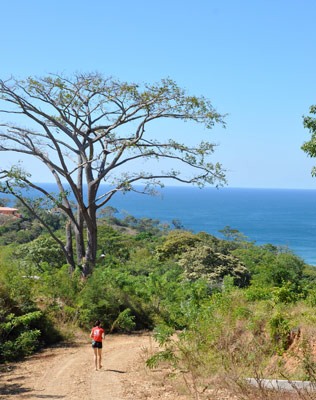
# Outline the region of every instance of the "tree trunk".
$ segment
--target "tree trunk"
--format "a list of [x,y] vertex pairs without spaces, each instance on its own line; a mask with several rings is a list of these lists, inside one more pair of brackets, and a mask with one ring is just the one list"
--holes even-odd
[[85,247],[83,235],[84,229],[84,222],[81,210],[80,210],[78,206],[77,211],[77,220],[78,228],[74,227],[76,243],[76,249],[77,263],[79,266],[82,262],[82,261],[85,256]]
[[[76,226],[75,232],[76,242],[77,264],[80,265],[83,261],[84,256],[85,258],[85,247],[83,235],[84,227],[84,219],[82,211],[78,203],[77,206],[77,221],[78,229]],[[82,168],[83,159],[81,155],[79,153],[78,157],[78,161],[79,169],[78,167],[77,185],[81,198],[83,198],[83,166]]]
[[90,165],[88,163],[85,168],[86,177],[88,184],[87,202],[88,206],[85,215],[85,221],[87,225],[87,240],[86,247],[85,260],[84,264],[82,268],[82,274],[84,278],[88,275],[92,273],[96,261],[97,245],[97,233],[96,210],[97,210],[95,202],[98,187],[93,180],[92,170]]
[[97,228],[96,223],[91,226],[87,227],[87,239],[86,252],[85,261],[82,269],[82,273],[84,277],[92,273],[96,260],[97,244]]
[[66,224],[66,241],[65,252],[67,263],[70,265],[69,270],[71,276],[75,269],[75,265],[73,255],[72,235],[72,232],[71,223],[69,220]]

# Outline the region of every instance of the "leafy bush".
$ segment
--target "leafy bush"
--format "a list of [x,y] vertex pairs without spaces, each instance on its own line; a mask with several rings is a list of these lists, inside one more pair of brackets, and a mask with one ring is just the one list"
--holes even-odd
[[289,344],[289,336],[290,332],[289,321],[282,314],[278,312],[272,317],[269,323],[270,329],[270,333],[273,341],[276,347],[278,354],[281,354],[288,348]]
[[130,253],[130,247],[131,241],[129,237],[118,232],[110,226],[106,225],[101,225],[98,229],[98,247],[104,254],[116,257],[119,261],[125,261],[129,259]]
[[14,253],[15,257],[21,260],[23,265],[26,267],[25,269],[31,272],[33,269],[34,273],[43,272],[47,269],[51,269],[60,268],[66,262],[65,257],[61,249],[57,243],[50,236],[46,235],[42,235],[33,241],[29,243],[19,246]]
[[[46,318],[40,311],[34,311],[29,313],[18,316],[12,313],[6,316],[1,318],[0,327],[0,336],[1,340],[0,349],[0,363],[9,360],[13,360],[30,354],[36,350],[43,343],[49,344],[61,338]],[[49,336],[44,335],[49,331]]]
[[185,275],[189,280],[193,281],[200,278],[204,278],[212,282],[216,282],[221,283],[223,280],[226,275],[233,276],[235,284],[242,287],[248,285],[250,277],[249,271],[247,269],[237,258],[231,255],[226,255],[214,252],[213,248],[203,245],[189,250],[182,254],[178,262],[178,264],[184,268]]
[[267,246],[254,246],[250,248],[241,248],[233,251],[232,253],[242,262],[243,262],[250,272],[252,276],[253,281],[261,286],[275,286],[279,287],[283,285],[283,282],[289,281],[298,286],[300,281],[302,280],[305,266],[304,261],[299,257],[287,250],[285,252],[276,250],[275,246]]
[[295,284],[292,283],[288,281],[288,282],[284,283],[281,287],[274,288],[272,294],[273,292],[273,300],[277,303],[291,303],[295,302],[301,297]]
[[316,305],[316,289],[315,289],[308,291],[308,295],[306,299],[306,303],[310,305],[311,307],[315,307]]
[[247,299],[247,300],[252,302],[258,300],[267,300],[271,299],[271,288],[269,287],[259,286],[255,285],[251,285],[251,286],[245,289],[244,294]]
[[55,328],[47,316],[35,306],[30,297],[31,295],[30,288],[22,277],[16,276],[11,281],[10,287],[6,286],[0,279],[0,363],[9,360],[13,360],[30,354],[41,346],[47,344],[53,343],[61,339],[61,336]]
[[136,325],[134,321],[136,317],[131,314],[131,309],[127,308],[119,314],[117,318],[113,323],[111,327],[111,332],[115,330],[116,329],[121,329],[125,331],[130,331],[134,329]]
[[186,231],[171,231],[166,238],[162,245],[157,246],[156,250],[156,254],[159,261],[163,261],[169,259],[175,259],[179,258],[182,254],[191,248],[194,248],[198,242],[202,241],[198,236]]

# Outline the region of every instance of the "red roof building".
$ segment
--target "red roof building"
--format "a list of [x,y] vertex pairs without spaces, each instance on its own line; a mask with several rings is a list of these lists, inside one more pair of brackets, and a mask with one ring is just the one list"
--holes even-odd
[[16,218],[21,218],[21,214],[18,213],[18,209],[14,208],[6,207],[0,207],[0,214],[11,216],[18,217]]

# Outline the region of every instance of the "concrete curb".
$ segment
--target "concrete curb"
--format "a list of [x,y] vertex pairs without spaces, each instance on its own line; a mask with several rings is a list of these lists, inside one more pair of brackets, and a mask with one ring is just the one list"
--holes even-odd
[[316,391],[316,382],[306,381],[292,381],[284,380],[268,379],[264,379],[246,378],[246,382],[253,386],[258,387],[262,387],[268,389],[276,390],[281,391],[296,392],[300,390],[308,391],[309,392]]

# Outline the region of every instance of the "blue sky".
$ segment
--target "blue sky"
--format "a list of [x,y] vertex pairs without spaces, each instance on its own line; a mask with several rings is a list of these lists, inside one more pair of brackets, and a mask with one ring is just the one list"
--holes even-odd
[[[316,103],[316,32],[315,28],[316,2],[303,0],[255,1],[237,0],[153,1],[108,1],[56,0],[49,2],[37,0],[16,0],[0,4],[1,21],[0,30],[0,77],[4,79],[12,75],[19,77],[46,75],[51,72],[66,73],[96,71],[124,80],[138,82],[153,82],[169,76],[192,94],[207,96],[219,112],[227,114],[227,128],[216,127],[211,131],[189,125],[180,128],[172,125],[161,134],[168,136],[179,135],[188,140],[206,138],[219,144],[214,156],[214,161],[220,161],[227,170],[228,185],[232,187],[316,188],[316,180],[309,174],[314,163],[299,148],[310,136],[302,123],[302,115],[308,113],[309,106]],[[33,176],[33,181],[50,181],[50,177],[32,161],[28,159],[26,166]],[[1,153],[1,167],[22,158]]]

